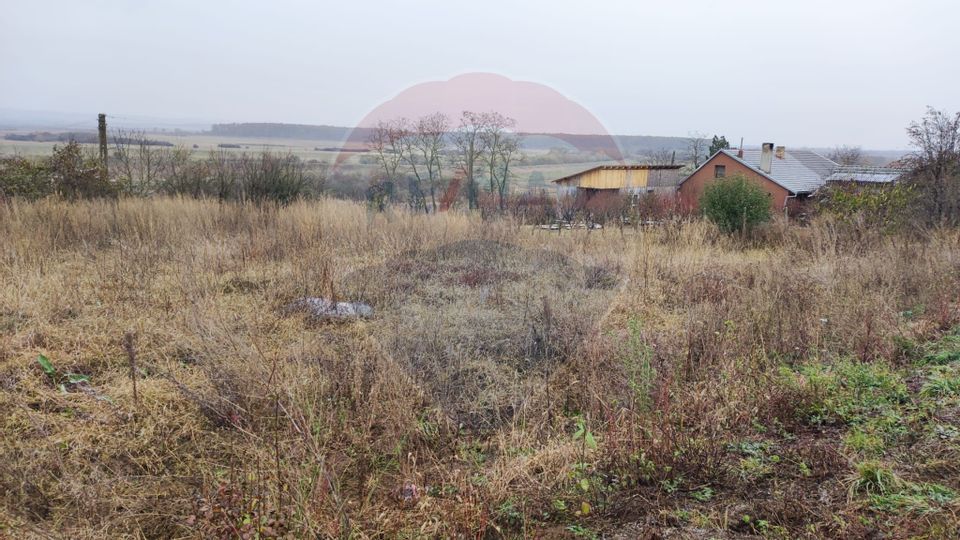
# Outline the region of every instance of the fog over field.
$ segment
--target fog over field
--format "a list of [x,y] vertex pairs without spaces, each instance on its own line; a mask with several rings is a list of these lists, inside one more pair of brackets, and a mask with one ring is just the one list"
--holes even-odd
[[263,121],[354,126],[372,109],[416,83],[447,80],[462,73],[487,72],[544,84],[588,108],[611,134],[685,136],[692,131],[721,133],[756,144],[768,140],[793,146],[852,144],[878,149],[902,149],[907,145],[903,127],[928,105],[960,109],[960,70],[954,69],[960,42],[954,22],[960,18],[958,4],[945,0],[920,1],[774,2],[755,0],[721,3],[704,0],[667,3],[615,1],[592,4],[494,1],[468,5],[430,0],[398,7],[393,4],[237,1],[226,7],[216,2],[40,1],[5,4],[0,22],[0,106],[30,111],[105,112],[121,116],[184,120],[198,123]]

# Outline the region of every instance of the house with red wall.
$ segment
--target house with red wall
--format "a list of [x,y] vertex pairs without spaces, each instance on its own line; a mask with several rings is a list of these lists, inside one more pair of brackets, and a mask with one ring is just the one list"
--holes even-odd
[[843,166],[811,150],[787,150],[782,146],[776,146],[772,143],[764,143],[760,149],[725,149],[718,151],[679,184],[678,191],[681,204],[689,210],[696,210],[701,196],[708,185],[717,179],[739,174],[761,186],[768,193],[772,210],[782,210],[793,200],[802,201],[829,182],[888,183],[897,181],[904,171],[900,169],[875,167],[853,167]]

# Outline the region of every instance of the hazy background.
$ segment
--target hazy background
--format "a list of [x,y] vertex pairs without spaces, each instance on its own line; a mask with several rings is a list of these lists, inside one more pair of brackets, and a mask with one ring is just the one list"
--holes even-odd
[[685,136],[692,131],[726,134],[732,142],[769,140],[792,145],[858,144],[870,148],[904,148],[906,123],[921,116],[926,105],[952,110],[960,109],[960,70],[958,64],[960,7],[951,1],[714,2],[702,1],[634,2],[487,1],[468,5],[447,1],[384,2],[104,1],[3,1],[0,11],[0,109],[137,115],[188,122],[253,121],[354,125],[372,109],[413,84],[450,78],[464,72],[491,72],[548,85],[592,111],[611,133]]

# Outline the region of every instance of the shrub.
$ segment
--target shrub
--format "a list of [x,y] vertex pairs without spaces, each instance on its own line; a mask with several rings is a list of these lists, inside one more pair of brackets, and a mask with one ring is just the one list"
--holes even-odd
[[47,166],[39,161],[29,160],[21,157],[0,158],[0,198],[11,197],[21,197],[29,199],[37,199],[47,195],[51,192],[52,186]]
[[828,186],[820,192],[818,209],[836,216],[841,222],[849,224],[861,224],[870,229],[891,232],[899,229],[908,219],[908,209],[915,199],[915,190],[909,184],[873,185],[837,184]]
[[759,186],[740,175],[736,175],[726,178],[720,179],[708,186],[700,199],[700,205],[705,216],[719,227],[724,233],[731,234],[740,231],[744,233],[748,232],[758,225],[770,219],[770,202],[767,193]]
[[307,192],[309,181],[304,164],[300,159],[292,155],[278,156],[265,151],[258,156],[248,156],[244,154],[240,159],[238,174],[240,187],[242,191],[241,199],[260,203],[269,201],[286,205]]
[[114,196],[118,193],[117,185],[102,177],[99,160],[91,156],[84,155],[78,142],[72,141],[61,147],[55,147],[49,162],[49,168],[54,189],[59,194],[69,199],[92,198]]
[[630,209],[631,197],[627,194],[610,190],[599,192],[590,197],[585,201],[583,209],[586,212],[590,222],[604,224],[615,221],[620,221],[628,214]]
[[69,199],[92,198],[117,195],[117,185],[102,178],[99,160],[94,157],[84,154],[80,145],[74,140],[65,145],[54,147],[53,154],[45,160],[30,160],[20,157],[5,158],[0,161],[0,197],[21,197],[29,199],[37,199],[55,193],[59,194]]
[[[555,199],[542,189],[537,191],[515,194],[506,194],[503,198],[503,211],[521,223],[542,224],[551,222],[557,214]],[[482,199],[488,206],[484,208],[488,215],[497,215],[499,204],[499,197],[491,197]],[[448,209],[452,202],[446,204]]]

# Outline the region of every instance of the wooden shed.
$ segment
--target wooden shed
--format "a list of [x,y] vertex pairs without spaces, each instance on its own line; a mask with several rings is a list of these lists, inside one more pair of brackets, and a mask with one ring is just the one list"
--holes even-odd
[[583,192],[588,196],[603,191],[625,191],[636,194],[655,191],[659,188],[664,188],[672,191],[678,183],[681,165],[601,165],[570,175],[554,180],[559,195],[576,195]]

